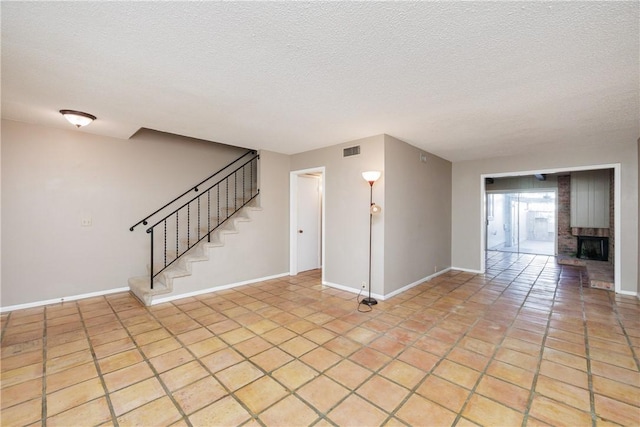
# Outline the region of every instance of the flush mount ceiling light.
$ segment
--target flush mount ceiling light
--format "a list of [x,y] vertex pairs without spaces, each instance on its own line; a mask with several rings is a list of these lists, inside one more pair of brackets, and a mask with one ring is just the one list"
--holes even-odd
[[94,120],[96,120],[96,116],[86,113],[78,111],[64,109],[59,111],[70,123],[74,125],[78,128],[85,126],[89,124]]

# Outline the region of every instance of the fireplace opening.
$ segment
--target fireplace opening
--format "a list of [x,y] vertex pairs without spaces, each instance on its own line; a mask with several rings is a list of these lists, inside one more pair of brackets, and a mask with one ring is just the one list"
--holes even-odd
[[608,261],[608,257],[609,245],[607,237],[578,236],[577,251],[577,258],[602,261]]

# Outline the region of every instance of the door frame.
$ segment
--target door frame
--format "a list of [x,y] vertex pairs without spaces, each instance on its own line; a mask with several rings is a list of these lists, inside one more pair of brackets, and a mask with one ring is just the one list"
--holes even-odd
[[325,190],[326,186],[325,181],[325,167],[314,168],[292,171],[290,173],[290,258],[289,274],[293,276],[298,274],[297,265],[297,252],[298,248],[297,241],[297,232],[298,228],[297,219],[297,182],[298,176],[312,173],[321,175],[320,189],[321,225],[320,235],[321,247],[321,280],[323,284],[325,280],[326,257],[325,254],[326,243],[325,245],[325,217]]
[[480,260],[481,274],[485,273],[486,269],[486,226],[485,228],[486,220],[486,178],[497,177],[507,177],[531,175],[539,173],[544,174],[551,174],[565,172],[605,169],[614,169],[614,234],[616,243],[614,247],[614,284],[615,292],[623,294],[621,291],[621,249],[620,245],[622,233],[621,228],[621,163],[614,163],[612,164],[589,165],[574,167],[562,167],[550,169],[522,171],[491,173],[482,173],[480,176],[480,183],[481,195],[480,199],[481,207],[480,250],[481,258]]

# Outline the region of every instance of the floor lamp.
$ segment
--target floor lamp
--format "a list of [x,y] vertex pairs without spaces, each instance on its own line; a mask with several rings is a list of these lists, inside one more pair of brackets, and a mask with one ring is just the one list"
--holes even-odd
[[363,178],[370,184],[370,206],[369,213],[370,211],[369,232],[369,257],[368,272],[369,276],[368,278],[369,296],[360,302],[370,306],[378,304],[377,300],[371,297],[371,269],[372,247],[372,221],[373,215],[380,212],[381,208],[372,201],[372,191],[374,183],[381,177],[381,171],[367,171],[362,173]]

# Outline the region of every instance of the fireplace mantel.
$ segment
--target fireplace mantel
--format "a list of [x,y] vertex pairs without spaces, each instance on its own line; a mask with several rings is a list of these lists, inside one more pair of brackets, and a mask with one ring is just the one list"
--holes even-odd
[[571,227],[571,234],[574,236],[600,237],[609,237],[610,233],[609,232],[609,228],[595,228],[575,227]]

